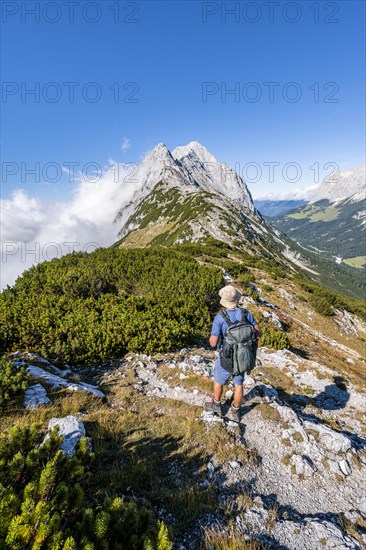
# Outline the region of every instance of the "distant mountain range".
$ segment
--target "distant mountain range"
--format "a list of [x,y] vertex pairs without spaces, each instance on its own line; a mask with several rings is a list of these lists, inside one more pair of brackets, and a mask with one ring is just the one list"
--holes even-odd
[[295,192],[293,196],[271,193],[267,196],[254,199],[254,203],[256,207],[264,217],[278,217],[294,209],[307,203],[313,203],[325,199],[331,202],[340,201],[346,199],[350,199],[354,202],[365,200],[365,166],[348,170],[344,172],[339,172],[329,175],[317,186],[311,186]]
[[[345,172],[335,174],[331,181],[325,180],[318,188],[313,191],[310,201],[291,210],[283,210],[272,216],[271,223],[302,246],[338,263],[342,262],[358,269],[366,267],[366,233],[365,166]],[[274,207],[271,212],[276,212]]]
[[276,217],[281,215],[300,206],[307,204],[307,201],[303,200],[254,200],[254,205],[260,212],[263,216],[268,217]]

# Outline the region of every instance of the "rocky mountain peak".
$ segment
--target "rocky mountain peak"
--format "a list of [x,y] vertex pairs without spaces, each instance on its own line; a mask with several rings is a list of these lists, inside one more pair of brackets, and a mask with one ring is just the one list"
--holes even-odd
[[251,211],[255,210],[251,195],[244,181],[231,167],[215,158],[203,145],[196,141],[191,141],[188,145],[176,147],[171,153],[164,143],[158,143],[145,157],[138,167],[137,175],[138,181],[136,196],[139,198],[151,189],[157,183],[161,181],[180,188],[188,186],[208,192],[225,196],[229,199],[239,203]]
[[[157,184],[163,184],[164,194],[170,189],[178,190],[181,204],[192,194],[197,195],[201,192],[206,193],[205,199],[201,201],[203,207],[208,198],[207,192],[211,200],[231,211],[244,208],[258,218],[251,195],[243,179],[231,168],[226,164],[216,159],[203,145],[196,141],[192,141],[186,145],[175,148],[171,153],[164,143],[159,143],[149,152],[138,166],[133,176],[136,182],[134,195],[128,203],[122,204],[115,219],[121,223],[121,229],[118,235],[125,235],[131,228],[127,221],[132,218],[134,228],[138,227],[135,214],[141,206],[142,201],[155,204],[155,211],[159,210],[160,202],[156,203],[156,197],[150,195]],[[170,210],[175,206],[171,203]],[[139,222],[143,221],[140,215]],[[201,213],[197,210],[196,215]]]
[[349,199],[353,202],[364,200],[366,195],[366,169],[365,165],[360,167],[354,168],[341,172],[337,172],[326,177],[323,181],[313,192],[310,198],[310,202],[313,203],[323,199],[328,199],[330,202],[334,202]]
[[172,152],[172,156],[176,159],[180,160],[186,157],[196,157],[202,161],[202,162],[206,161],[217,162],[215,157],[209,152],[207,148],[200,143],[196,141],[190,141],[187,145],[183,146],[179,146],[175,148]]
[[208,192],[222,194],[228,198],[243,205],[243,206],[254,212],[255,209],[251,195],[243,179],[227,164],[216,159],[203,145],[196,141],[192,141],[185,146],[175,148],[172,153],[173,158],[177,161],[185,168],[187,172],[202,189]]

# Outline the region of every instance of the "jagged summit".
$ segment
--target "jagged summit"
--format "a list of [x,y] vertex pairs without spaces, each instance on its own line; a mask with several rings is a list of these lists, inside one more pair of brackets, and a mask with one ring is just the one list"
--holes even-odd
[[[195,140],[184,146],[177,147],[171,153],[164,143],[158,143],[145,157],[133,175],[137,182],[135,193],[129,203],[121,205],[116,217],[121,227],[119,234],[121,238],[136,230],[145,229],[143,241],[144,245],[159,236],[160,241],[169,236],[173,228],[174,238],[171,242],[193,241],[210,236],[228,242],[233,240],[235,232],[240,232],[235,225],[244,223],[242,217],[250,215],[255,223],[261,223],[262,219],[257,213],[250,193],[243,179],[228,165],[218,160],[201,144]],[[141,245],[141,230],[138,241],[133,243]]]
[[313,191],[310,198],[310,202],[313,203],[323,199],[327,199],[331,202],[334,202],[348,199],[353,202],[365,200],[366,196],[366,166],[360,166],[362,167],[353,168],[343,172],[337,172],[326,177],[322,183]]
[[141,164],[145,164],[148,162],[153,162],[159,159],[164,159],[168,163],[173,163],[174,165],[174,160],[169,150],[166,145],[162,142],[160,142],[150,151],[146,155]]
[[171,153],[164,143],[158,143],[145,157],[138,167],[137,175],[138,183],[135,198],[140,198],[158,182],[163,181],[173,187],[191,187],[190,191],[200,189],[210,193],[223,194],[229,199],[240,203],[251,211],[255,210],[251,195],[243,179],[231,168],[226,164],[216,159],[203,145],[196,141],[191,141],[188,145],[176,147]]
[[183,146],[179,146],[175,148],[172,152],[172,156],[177,159],[180,159],[191,154],[194,154],[203,160],[212,161],[216,161],[215,157],[209,152],[207,148],[197,141],[190,141],[187,145]]
[[246,208],[254,212],[255,209],[251,195],[243,179],[230,167],[227,164],[216,159],[203,145],[196,141],[193,141],[185,146],[175,148],[172,153],[173,158],[180,162],[190,175],[197,183],[201,188],[209,192],[213,192],[223,194],[233,201],[241,203]]

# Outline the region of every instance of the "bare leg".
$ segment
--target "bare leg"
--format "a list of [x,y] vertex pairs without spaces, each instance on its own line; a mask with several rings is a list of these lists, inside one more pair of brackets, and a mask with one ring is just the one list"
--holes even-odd
[[239,408],[240,408],[243,396],[243,385],[236,385],[235,383],[234,388],[234,398],[233,403],[234,407]]
[[223,385],[219,384],[218,382],[214,381],[214,398],[216,401],[220,401],[221,399],[223,389]]

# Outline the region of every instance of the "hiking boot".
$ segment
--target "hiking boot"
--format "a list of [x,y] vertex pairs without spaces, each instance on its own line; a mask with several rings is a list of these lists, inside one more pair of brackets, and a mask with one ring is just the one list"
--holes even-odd
[[231,405],[230,409],[229,418],[235,422],[239,423],[240,421],[240,407],[238,407],[238,408],[233,405]]
[[208,405],[208,410],[209,410],[220,416],[222,416],[222,414],[221,401],[216,401],[213,397]]

